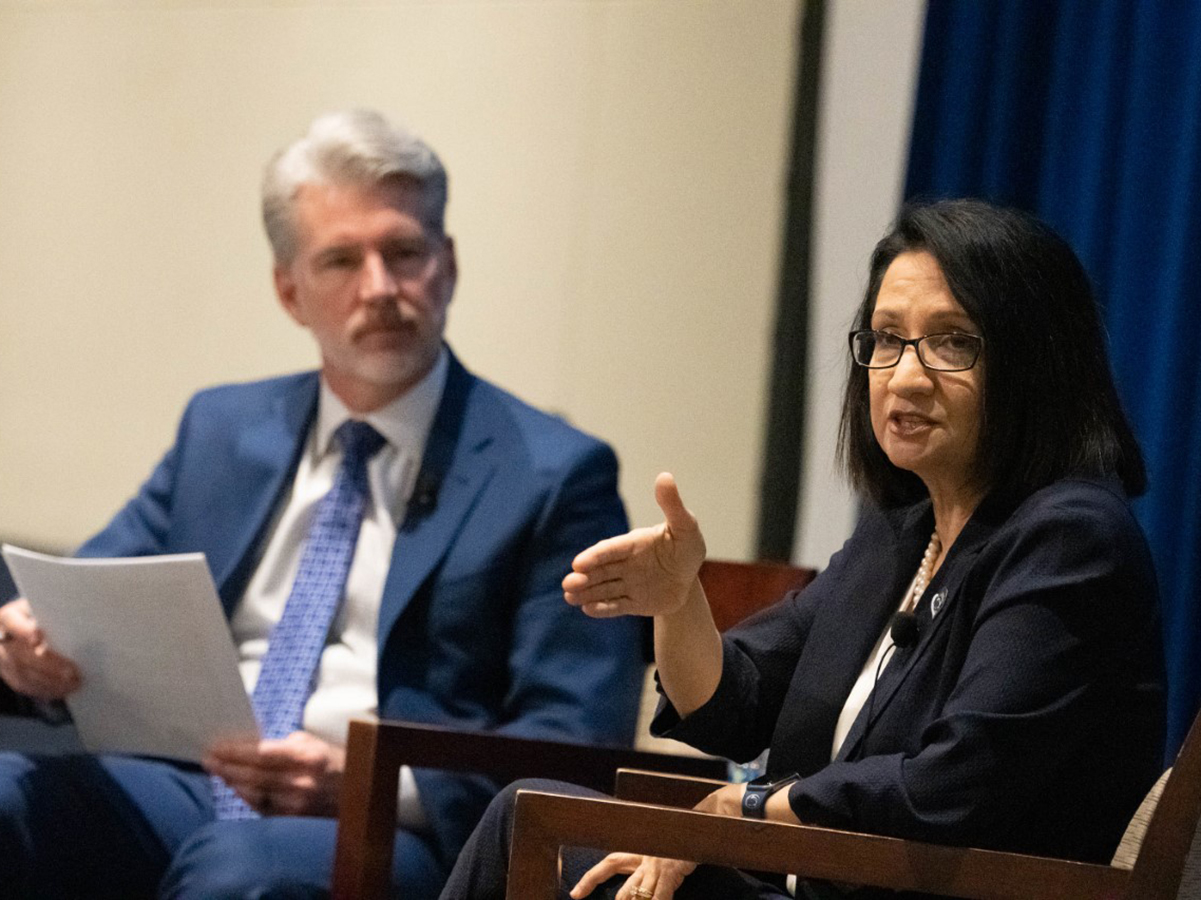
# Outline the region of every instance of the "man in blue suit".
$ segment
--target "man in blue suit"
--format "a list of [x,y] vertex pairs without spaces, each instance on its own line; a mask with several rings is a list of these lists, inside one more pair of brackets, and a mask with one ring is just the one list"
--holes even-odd
[[[448,179],[428,146],[370,111],[326,115],[268,164],[263,191],[264,220],[275,258],[274,281],[283,309],[316,338],[321,371],[204,391],[190,401],[173,446],[134,499],[79,552],[86,556],[121,556],[204,551],[218,587],[264,738],[216,742],[200,770],[165,761],[106,756],[0,756],[0,895],[47,897],[321,897],[328,888],[347,721],[359,714],[588,741],[625,742],[632,736],[639,670],[637,633],[628,621],[592,622],[562,602],[559,583],[578,550],[626,528],[611,449],[468,373],[442,341],[457,272],[453,241],[442,227]],[[495,786],[484,778],[402,769],[394,877],[408,898],[433,897]],[[0,677],[18,691],[43,700],[67,697],[85,678],[46,642],[24,599],[0,607]],[[323,609],[308,669],[294,654],[318,609]],[[263,724],[295,701],[295,728]]]

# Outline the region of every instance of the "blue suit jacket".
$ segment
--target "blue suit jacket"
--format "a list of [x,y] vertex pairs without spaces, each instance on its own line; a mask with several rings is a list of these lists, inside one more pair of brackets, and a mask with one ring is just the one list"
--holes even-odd
[[[577,551],[628,527],[616,488],[617,462],[610,448],[468,373],[452,356],[445,392],[431,429],[413,501],[398,531],[379,616],[378,697],[381,717],[589,742],[629,743],[635,723],[641,673],[638,626],[634,620],[592,620],[563,602],[560,583]],[[121,556],[204,551],[228,616],[241,596],[257,563],[274,511],[289,488],[316,408],[319,375],[308,373],[255,383],[220,387],[199,393],[186,408],[175,443],[137,495],[78,553],[90,556]],[[418,769],[415,778],[443,858],[451,861],[497,786],[482,778]]]
[[769,770],[775,776],[797,771],[804,777],[788,792],[791,805],[803,822],[951,844],[962,844],[1106,862],[1140,799],[1161,771],[1164,722],[1164,677],[1154,574],[1145,540],[1117,484],[1069,480],[1042,489],[1015,508],[989,501],[981,506],[958,538],[916,609],[921,629],[916,645],[896,650],[833,763],[830,758],[835,725],[848,693],[916,571],[933,526],[930,503],[886,512],[869,508],[848,543],[810,586],[725,634],[723,676],[713,699],[682,722],[669,706],[660,711],[654,730],[733,758],[750,759],[770,743]]

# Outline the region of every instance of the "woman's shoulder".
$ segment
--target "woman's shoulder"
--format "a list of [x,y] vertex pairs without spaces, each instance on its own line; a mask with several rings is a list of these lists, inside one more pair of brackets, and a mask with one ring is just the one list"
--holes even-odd
[[1150,552],[1143,529],[1135,517],[1120,482],[1116,479],[1065,478],[1039,489],[997,519],[984,547],[983,560],[992,559],[999,567],[1044,572],[1078,570],[1095,574],[1106,572],[1150,583],[1154,578]]
[[1063,478],[1039,489],[1019,503],[1008,518],[1007,524],[1013,527],[1030,527],[1038,525],[1069,525],[1076,531],[1083,529],[1103,535],[1141,535],[1142,531],[1135,517],[1119,479]]

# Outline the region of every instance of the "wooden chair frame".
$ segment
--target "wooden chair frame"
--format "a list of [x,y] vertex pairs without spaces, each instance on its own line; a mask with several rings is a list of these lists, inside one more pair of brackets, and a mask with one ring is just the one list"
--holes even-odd
[[532,739],[406,723],[353,720],[350,728],[338,828],[332,895],[335,900],[363,900],[389,895],[393,844],[396,830],[398,777],[400,765],[489,774],[502,784],[528,776],[568,781],[604,791],[612,790],[617,772],[624,767],[691,774],[712,777],[725,775],[726,760],[637,751],[632,749]]
[[[631,768],[709,777],[725,777],[726,760],[519,737],[400,722],[356,720],[350,723],[340,806],[332,890],[333,900],[366,900],[388,896],[397,814],[398,775],[401,765],[488,774],[503,784],[526,776],[562,780],[604,791],[613,790],[618,770]],[[776,600],[790,589],[808,584],[815,572],[783,564],[706,561],[700,573],[720,631]]]
[[985,900],[1175,900],[1201,812],[1201,715],[1193,725],[1152,815],[1133,870],[1003,852],[948,846],[822,828],[720,816],[672,807],[693,804],[712,784],[696,784],[644,774],[621,773],[619,793],[640,801],[581,798],[526,791],[518,792],[507,897],[517,900],[551,900],[556,896],[560,847],[571,846],[649,854],[761,871],[797,874],[801,877]]

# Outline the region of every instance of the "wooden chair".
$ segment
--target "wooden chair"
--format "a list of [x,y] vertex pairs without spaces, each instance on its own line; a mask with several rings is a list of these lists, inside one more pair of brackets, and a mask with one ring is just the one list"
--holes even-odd
[[[345,773],[341,797],[332,890],[334,900],[368,900],[389,895],[392,850],[396,826],[397,785],[400,765],[489,774],[502,784],[522,777],[542,777],[572,782],[605,791],[613,790],[617,772],[624,767],[710,777],[725,777],[726,761],[700,755],[684,755],[684,745],[675,744],[675,753],[637,747],[605,747],[523,738],[401,722],[354,720],[350,724]],[[773,603],[790,590],[805,586],[815,575],[814,571],[777,563],[704,562],[700,576],[720,630]],[[655,692],[643,689],[643,706]],[[644,708],[640,721],[650,718]]]
[[944,846],[860,833],[704,814],[688,808],[716,786],[712,781],[671,779],[646,773],[619,773],[618,800],[577,798],[527,791],[518,791],[507,897],[517,900],[553,900],[558,882],[559,847],[578,846],[657,855],[759,871],[796,874],[800,877],[981,900],[1193,900],[1201,896],[1201,720],[1198,716],[1176,760],[1138,811],[1111,866],[960,847]]

